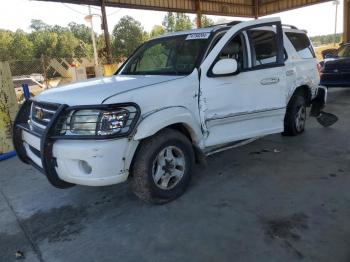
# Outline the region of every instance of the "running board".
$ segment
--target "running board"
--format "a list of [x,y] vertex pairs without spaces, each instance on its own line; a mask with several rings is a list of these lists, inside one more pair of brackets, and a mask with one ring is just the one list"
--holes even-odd
[[228,143],[217,146],[215,146],[211,147],[204,151],[204,154],[207,156],[213,155],[213,154],[217,153],[230,149],[242,146],[250,143],[262,137],[253,137],[255,138],[246,139]]

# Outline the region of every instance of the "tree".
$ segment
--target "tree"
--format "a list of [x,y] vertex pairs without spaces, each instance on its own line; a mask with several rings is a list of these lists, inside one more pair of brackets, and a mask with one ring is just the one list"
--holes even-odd
[[150,33],[150,37],[152,38],[163,34],[165,33],[165,28],[163,26],[159,25],[154,25]]
[[75,57],[75,51],[76,49],[79,45],[79,40],[75,38],[73,34],[69,31],[65,31],[67,32],[62,32],[58,34],[57,35],[57,41],[53,54],[54,57],[63,58],[71,58]]
[[58,41],[58,36],[57,34],[53,32],[43,31],[39,31],[31,32],[30,39],[33,43],[34,47],[34,56],[35,58],[39,58],[43,55],[50,56],[48,57],[53,57],[55,53],[55,49]]
[[11,45],[13,41],[13,34],[11,31],[5,30],[0,29],[0,61],[4,61],[12,59],[11,58],[11,53],[9,52]]
[[[74,22],[70,22],[68,25],[68,26],[70,30],[76,38],[82,41],[87,44],[91,44],[92,43],[91,36],[91,29],[85,25],[83,24],[78,24]],[[95,35],[96,37],[96,34]]]
[[202,27],[208,27],[214,25],[214,21],[212,19],[205,15],[202,15],[201,17],[201,21]]
[[168,12],[165,16],[163,20],[162,24],[164,27],[166,32],[171,32],[187,30],[192,29],[194,25],[191,21],[188,15],[182,13],[178,13]]
[[144,42],[147,37],[140,22],[136,21],[136,20],[129,16],[123,16],[113,30],[113,52],[116,57],[118,61],[122,61],[125,58],[132,54],[135,49]]
[[31,21],[30,28],[31,29],[35,31],[43,30],[47,30],[49,27],[49,25],[48,25],[41,20],[36,19],[32,19]]
[[18,30],[14,33],[13,37],[9,50],[9,51],[11,55],[11,59],[16,60],[29,60],[33,58],[34,51],[34,47],[32,42],[29,40],[27,35],[24,31],[20,30]]

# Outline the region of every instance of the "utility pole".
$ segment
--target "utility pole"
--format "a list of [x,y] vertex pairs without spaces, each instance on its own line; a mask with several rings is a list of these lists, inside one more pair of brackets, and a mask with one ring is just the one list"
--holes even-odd
[[335,24],[334,37],[334,41],[333,45],[335,46],[336,45],[336,41],[337,25],[337,18],[338,10],[339,0],[335,0],[333,3],[333,5],[335,5],[336,6],[335,11]]
[[93,47],[94,57],[95,71],[98,66],[98,57],[96,45],[95,35],[93,27],[92,15],[91,10],[90,4],[89,6],[89,15],[90,19],[91,35]]
[[104,32],[105,42],[106,46],[107,58],[107,62],[108,64],[112,64],[113,62],[111,51],[110,37],[109,34],[108,28],[106,11],[105,4],[105,0],[101,0],[101,4],[102,20],[102,25]]

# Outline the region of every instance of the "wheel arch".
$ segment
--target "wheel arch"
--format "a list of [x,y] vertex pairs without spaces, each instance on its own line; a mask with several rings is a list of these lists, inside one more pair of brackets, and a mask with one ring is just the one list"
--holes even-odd
[[129,165],[130,174],[132,177],[132,171],[135,157],[139,150],[142,145],[142,141],[153,136],[162,130],[167,129],[171,129],[179,131],[187,137],[193,146],[196,162],[204,162],[204,158],[200,147],[202,139],[202,133],[198,122],[194,118],[189,110],[183,107],[172,107],[157,111],[152,113],[145,116],[141,122],[137,126],[133,139],[138,142],[137,146],[131,159]]
[[298,95],[300,94],[304,96],[306,100],[306,104],[308,107],[311,106],[312,95],[311,88],[307,85],[303,85],[296,87],[293,92],[291,96],[289,97],[288,104],[289,105],[293,98]]
[[151,113],[144,116],[137,126],[133,139],[140,141],[155,134],[161,130],[165,128],[170,128],[175,129],[186,135],[190,140],[194,144],[199,146],[200,142],[202,139],[202,133],[200,127],[199,120],[196,120],[192,114],[187,108],[183,107],[169,107]]

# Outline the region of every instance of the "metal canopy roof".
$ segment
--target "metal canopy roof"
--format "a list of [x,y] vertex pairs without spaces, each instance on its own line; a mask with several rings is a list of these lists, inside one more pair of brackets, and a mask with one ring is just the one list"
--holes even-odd
[[[254,17],[263,16],[284,11],[315,4],[326,2],[331,0],[104,0],[106,6],[126,8],[144,9],[164,11],[169,11],[189,13],[197,13],[199,12],[203,14],[228,16],[249,17]],[[101,0],[40,0],[38,1],[60,2],[76,4],[97,5],[101,5]]]

